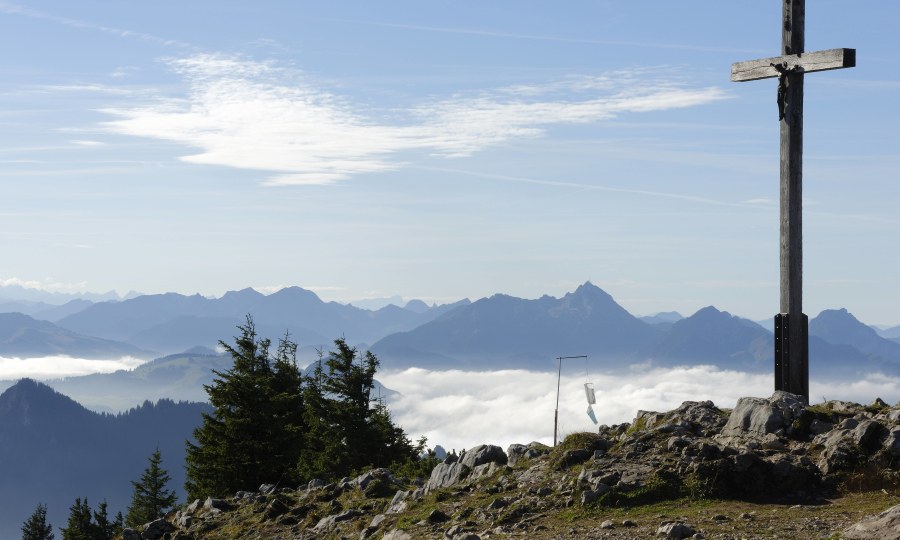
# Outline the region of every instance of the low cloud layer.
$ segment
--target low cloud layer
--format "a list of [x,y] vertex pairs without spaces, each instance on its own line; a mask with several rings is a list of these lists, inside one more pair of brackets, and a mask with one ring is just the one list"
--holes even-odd
[[270,172],[267,185],[328,184],[358,174],[402,168],[410,156],[398,157],[397,153],[419,152],[450,157],[466,156],[512,139],[541,136],[550,126],[594,123],[620,115],[689,107],[724,99],[727,94],[717,87],[689,88],[661,71],[637,70],[489,90],[421,103],[388,111],[373,110],[331,92],[297,71],[269,63],[219,55],[199,55],[171,60],[169,65],[188,85],[185,97],[161,98],[141,106],[105,109],[114,119],[104,126],[114,133],[172,141],[198,150],[182,158],[186,162]]
[[[556,374],[515,370],[487,372],[433,371],[414,368],[399,372],[381,373],[379,378],[385,386],[403,394],[389,403],[394,419],[414,438],[426,435],[430,446],[440,444],[449,450],[467,448],[484,443],[498,444],[505,449],[510,443],[552,442],[554,410],[556,405]],[[772,376],[722,370],[709,366],[642,370],[626,375],[563,376],[560,389],[559,416],[560,439],[570,433],[597,429],[586,414],[587,403],[583,387],[584,382],[594,382],[597,402],[593,407],[600,424],[613,424],[632,421],[638,409],[661,411],[671,410],[685,401],[712,400],[718,407],[731,408],[741,396],[770,396],[773,389]],[[832,383],[811,381],[811,402],[820,402],[825,398],[869,403],[878,396],[892,403],[900,398],[900,379],[873,374],[855,382]]]
[[98,373],[110,373],[115,371],[133,369],[146,361],[131,357],[125,357],[115,360],[93,360],[73,358],[65,356],[50,356],[48,357],[28,358],[24,359],[0,357],[0,380],[15,380],[23,378],[30,378],[38,380],[44,380]]
[[[476,372],[454,370],[436,371],[411,368],[406,370],[378,372],[377,378],[386,387],[399,393],[387,402],[394,419],[415,440],[424,435],[430,447],[440,444],[448,450],[468,448],[485,443],[496,444],[506,448],[509,444],[536,441],[552,444],[557,384],[556,373],[515,370]],[[586,413],[587,405],[583,384],[593,383],[596,394],[595,414],[601,424],[614,424],[631,421],[638,410],[668,411],[687,401],[711,400],[720,408],[732,408],[740,396],[771,396],[773,389],[772,375],[721,370],[710,365],[662,369],[637,367],[629,374],[564,374],[560,383],[559,404],[559,436],[597,429]],[[57,356],[25,359],[0,357],[0,381],[16,380],[24,377],[46,380],[135,368],[144,362],[128,356],[117,360],[88,360]],[[900,401],[900,378],[874,373],[853,381],[827,382],[812,380],[810,386],[812,404],[834,399],[870,403],[878,396],[890,403]],[[142,396],[140,400],[167,397],[183,400],[183,396]],[[137,404],[123,396],[122,409]],[[94,408],[105,409],[114,405],[93,403]]]

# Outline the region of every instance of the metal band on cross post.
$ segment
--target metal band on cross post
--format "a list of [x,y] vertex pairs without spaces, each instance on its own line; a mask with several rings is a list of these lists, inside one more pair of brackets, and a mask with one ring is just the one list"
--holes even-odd
[[802,166],[804,73],[854,67],[856,63],[856,49],[836,49],[805,53],[805,0],[783,0],[782,56],[736,63],[732,65],[732,81],[739,82],[778,77],[779,81],[777,100],[780,126],[780,203],[781,216],[780,239],[780,312],[775,318],[775,389],[800,395],[809,402],[808,318],[802,311]]

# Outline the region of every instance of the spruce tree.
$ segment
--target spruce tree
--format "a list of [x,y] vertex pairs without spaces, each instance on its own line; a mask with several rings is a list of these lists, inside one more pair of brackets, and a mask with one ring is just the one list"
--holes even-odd
[[107,504],[105,500],[99,504],[96,512],[92,511],[87,499],[77,498],[75,502],[70,508],[70,513],[66,528],[61,528],[62,540],[114,540],[123,530],[120,512],[114,521],[110,521],[108,515]]
[[165,516],[165,513],[177,503],[177,497],[174,491],[167,489],[167,485],[170,479],[168,472],[161,467],[161,454],[158,448],[150,455],[149,464],[141,476],[140,480],[131,482],[134,489],[131,504],[128,508],[125,523],[128,527],[135,528]]
[[76,498],[75,502],[70,508],[70,514],[67,523],[67,527],[61,529],[63,540],[97,540],[97,536],[96,527],[93,521],[93,515],[87,499]]
[[306,377],[304,390],[308,439],[298,462],[298,472],[305,478],[317,477],[330,479],[338,478],[370,466],[388,466],[416,458],[416,451],[401,428],[394,424],[386,407],[382,402],[372,399],[376,373],[379,363],[377,357],[369,351],[361,355],[343,339],[336,339],[335,350],[324,356],[324,368],[321,357],[311,376]]
[[94,522],[93,529],[94,538],[97,540],[112,540],[123,531],[123,525],[120,512],[113,521],[109,521],[108,510],[108,503],[104,500],[98,505],[98,510],[93,513]]
[[270,340],[258,338],[252,319],[249,315],[245,324],[238,327],[241,336],[236,337],[234,346],[219,341],[234,360],[232,368],[224,372],[215,371],[216,379],[209,385],[204,386],[214,410],[211,414],[203,414],[203,424],[193,432],[197,443],[188,442],[186,461],[187,474],[186,489],[190,499],[211,496],[223,496],[244,489],[255,489],[263,483],[296,481],[294,465],[303,441],[301,377],[295,361],[296,345],[286,337],[279,343],[274,359],[270,355]]
[[21,529],[23,534],[22,540],[54,540],[54,535],[52,531],[52,526],[46,522],[46,514],[47,510],[46,505],[39,503],[35,511],[23,525]]

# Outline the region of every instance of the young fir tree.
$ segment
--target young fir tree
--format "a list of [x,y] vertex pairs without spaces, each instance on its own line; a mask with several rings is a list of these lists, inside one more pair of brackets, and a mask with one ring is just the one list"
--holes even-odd
[[373,400],[374,377],[379,364],[377,357],[368,351],[361,358],[356,349],[348,345],[343,338],[335,341],[336,349],[325,357],[325,370],[320,360],[312,375],[305,379],[304,402],[306,408],[307,442],[298,461],[298,471],[303,478],[337,478],[371,466],[387,466],[417,458],[417,452],[401,428],[393,424],[389,413],[383,403]]
[[131,482],[134,489],[131,504],[128,508],[125,523],[129,527],[135,528],[165,516],[165,513],[177,503],[177,497],[174,491],[167,489],[167,485],[170,479],[168,472],[161,467],[161,454],[158,448],[150,455],[149,464],[141,476],[140,480]]
[[212,414],[203,414],[203,424],[193,432],[197,444],[188,442],[186,461],[187,474],[186,489],[191,499],[209,496],[222,496],[244,489],[255,489],[263,483],[292,482],[296,480],[294,464],[303,440],[301,378],[295,359],[296,345],[287,338],[281,340],[274,359],[269,355],[270,340],[258,338],[252,319],[248,315],[246,324],[238,327],[241,333],[235,340],[234,346],[219,341],[234,360],[232,368],[224,372],[214,372],[217,377],[212,384],[204,386],[214,410]]
[[108,503],[104,500],[98,505],[98,510],[93,513],[94,523],[94,538],[97,540],[112,540],[123,531],[123,525],[121,513],[117,513],[116,518],[112,521],[109,520],[108,511]]
[[95,526],[91,509],[87,499],[76,498],[75,502],[70,508],[70,514],[67,523],[67,527],[61,529],[62,537],[63,540],[97,540],[98,535]]
[[77,498],[70,511],[66,528],[61,529],[63,540],[112,540],[123,531],[121,515],[120,513],[114,521],[109,521],[106,500],[100,503],[96,512],[92,511],[87,499]]
[[22,540],[54,540],[54,535],[52,531],[52,525],[48,524],[46,520],[46,514],[47,510],[46,505],[39,503],[35,511],[23,525],[21,529],[23,534]]

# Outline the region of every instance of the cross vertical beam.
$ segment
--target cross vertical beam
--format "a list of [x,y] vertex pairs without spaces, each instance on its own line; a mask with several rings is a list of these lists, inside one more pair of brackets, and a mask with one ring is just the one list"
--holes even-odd
[[736,63],[732,65],[732,81],[747,81],[778,77],[778,105],[780,132],[780,312],[775,318],[775,389],[798,394],[808,401],[809,392],[808,385],[808,317],[803,313],[802,300],[802,170],[804,73],[851,67],[856,65],[855,49],[836,49],[805,53],[805,0],[782,0],[782,56]]
[[[808,398],[808,343],[806,317],[802,311],[802,275],[803,271],[802,236],[802,176],[804,75],[802,70],[792,69],[783,71],[779,79],[780,135],[780,208],[781,213],[780,236],[780,314],[787,314],[786,337],[787,345],[781,360],[785,377],[779,389]],[[805,51],[805,0],[783,0],[782,55],[802,55]]]

